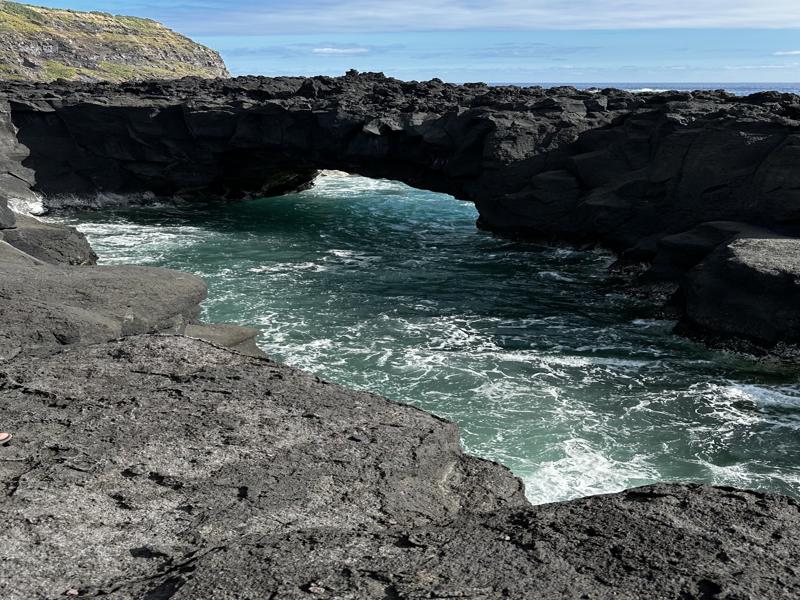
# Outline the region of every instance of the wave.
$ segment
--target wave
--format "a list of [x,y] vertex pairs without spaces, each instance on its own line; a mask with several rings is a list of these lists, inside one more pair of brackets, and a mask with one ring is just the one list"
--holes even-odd
[[379,393],[459,422],[466,450],[506,464],[525,481],[531,501],[543,503],[670,479],[755,486],[800,495],[796,466],[800,460],[800,390],[796,373],[770,372],[671,335],[671,323],[651,318],[638,301],[610,292],[604,284],[609,255],[519,244],[474,229],[474,208],[447,196],[411,189],[399,182],[367,179],[339,172],[320,177],[315,188],[296,195],[232,204],[216,210],[180,207],[157,211],[124,207],[99,213],[75,213],[57,218],[86,232],[104,264],[134,263],[178,268],[204,276],[210,288],[203,315],[207,321],[250,323],[262,331],[258,342],[270,356],[342,384]]

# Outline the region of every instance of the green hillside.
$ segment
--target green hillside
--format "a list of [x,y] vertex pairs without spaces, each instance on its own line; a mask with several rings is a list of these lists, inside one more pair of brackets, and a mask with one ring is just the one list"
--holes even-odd
[[204,77],[228,77],[228,72],[218,53],[189,39],[152,20],[97,12],[83,12],[37,7],[0,0],[0,79],[50,81],[57,79],[122,81],[140,79],[164,78],[171,79],[190,75]]

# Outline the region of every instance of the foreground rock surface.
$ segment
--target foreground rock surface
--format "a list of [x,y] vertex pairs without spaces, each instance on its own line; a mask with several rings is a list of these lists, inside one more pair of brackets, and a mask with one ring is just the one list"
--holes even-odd
[[305,529],[359,531],[396,526],[424,526],[466,512],[483,512],[525,504],[521,483],[502,467],[463,455],[456,426],[426,413],[367,394],[346,390],[295,370],[223,350],[198,340],[176,337],[133,337],[123,341],[65,353],[33,364],[21,358],[0,369],[3,422],[14,423],[16,435],[13,445],[3,450],[0,465],[7,488],[0,507],[4,529],[3,577],[6,597],[54,597],[69,589],[111,592],[216,548],[239,542],[243,537],[282,534]]
[[795,563],[800,547],[800,508],[794,500],[765,494],[695,486],[657,486],[554,505],[530,507],[523,497],[521,483],[501,466],[463,455],[456,426],[426,413],[366,393],[350,391],[264,359],[251,358],[182,336],[137,336],[34,361],[22,356],[0,367],[0,417],[17,431],[12,445],[0,449],[0,477],[6,488],[0,502],[4,541],[0,562],[0,588],[5,598],[55,598],[70,594],[119,598],[565,598],[715,597],[790,598],[800,593],[800,574]]
[[220,547],[190,562],[183,573],[173,573],[119,592],[118,596],[168,590],[175,599],[206,597],[251,598],[333,598],[342,599],[379,598],[569,599],[718,598],[793,598],[800,594],[800,578],[792,558],[800,549],[796,539],[787,539],[787,532],[798,531],[798,504],[785,498],[721,488],[694,486],[660,485],[630,490],[617,494],[485,515],[465,515],[443,525],[359,533],[319,530],[243,540],[240,545]]
[[[730,239],[704,231],[701,242],[714,242],[711,248],[689,247],[697,241],[696,228],[708,223],[737,223],[740,230],[768,231],[770,235],[793,238],[800,234],[800,176],[796,167],[800,154],[800,97],[792,94],[761,93],[740,97],[717,91],[636,94],[614,89],[584,91],[568,87],[546,89],[399,81],[376,74],[349,73],[346,77],[201,79],[131,84],[3,84],[0,88],[0,197],[27,199],[41,193],[50,207],[95,206],[161,197],[228,198],[278,194],[307,187],[321,168],[400,180],[417,187],[448,193],[477,205],[480,226],[505,235],[607,246],[636,261],[650,263],[662,252],[661,276],[678,283],[702,256]],[[711,333],[734,336],[744,334],[727,327]],[[687,253],[675,262],[675,251]]]

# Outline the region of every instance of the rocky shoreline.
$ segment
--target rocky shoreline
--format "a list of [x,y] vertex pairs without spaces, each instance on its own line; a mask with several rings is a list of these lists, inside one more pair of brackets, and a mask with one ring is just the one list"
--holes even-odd
[[[161,269],[99,266],[81,233],[10,212],[5,203],[104,194],[180,195],[274,193],[305,185],[320,166],[395,178],[477,201],[483,225],[508,234],[538,235],[536,219],[545,218],[555,239],[573,237],[542,204],[544,189],[561,198],[569,177],[546,169],[572,159],[582,135],[616,136],[632,114],[658,120],[699,110],[718,125],[789,131],[796,126],[776,108],[714,92],[688,100],[611,91],[527,90],[394,82],[375,75],[323,78],[139,84],[125,87],[6,85],[2,91],[0,153],[0,425],[15,432],[13,443],[0,449],[2,540],[0,590],[8,599],[75,597],[164,598],[793,598],[800,595],[800,505],[794,498],[711,486],[662,484],[562,503],[531,507],[520,482],[503,466],[463,454],[456,425],[422,411],[341,387],[268,359],[254,346],[252,330],[197,322],[206,285],[195,276]],[[796,254],[790,210],[791,186],[785,183],[786,203],[767,223],[733,219],[730,205],[692,213],[683,205],[659,222],[664,231],[634,234],[625,246],[596,222],[585,234],[620,251],[622,265],[646,263],[642,281],[675,281],[685,295],[685,322],[730,337],[744,333],[715,306],[735,313],[747,338],[793,340]],[[511,186],[532,186],[534,200],[513,200]],[[505,209],[515,211],[515,228],[504,227]],[[596,148],[597,169],[614,173]],[[774,314],[783,318],[786,328],[775,332]],[[794,98],[774,100],[787,112]],[[593,194],[581,181],[579,197]],[[255,170],[267,158],[275,168]],[[658,140],[678,134],[659,129]]]
[[731,488],[664,484],[551,505],[531,506],[524,497],[522,483],[503,466],[463,454],[456,425],[422,411],[366,393],[349,390],[269,360],[250,344],[253,332],[232,326],[209,326],[195,322],[206,286],[194,276],[162,269],[93,266],[94,254],[76,230],[21,219],[0,244],[0,423],[14,430],[14,441],[0,450],[2,545],[0,556],[0,592],[9,599],[76,597],[143,598],[559,598],[792,598],[800,594],[800,574],[794,561],[800,550],[800,504],[792,498]]
[[199,79],[121,84],[46,84],[4,83],[0,86],[0,192],[23,203],[43,198],[53,208],[88,204],[97,208],[134,199],[181,198],[185,200],[273,195],[308,187],[321,168],[398,180],[474,202],[479,211],[478,225],[503,235],[608,247],[620,254],[620,266],[636,274],[635,286],[657,286],[672,293],[670,307],[680,320],[679,333],[767,352],[800,343],[799,287],[800,180],[795,167],[800,146],[800,96],[766,92],[739,98],[721,91],[633,93],[613,89],[584,91],[566,87],[548,89],[399,81],[376,74],[352,73],[343,77]]

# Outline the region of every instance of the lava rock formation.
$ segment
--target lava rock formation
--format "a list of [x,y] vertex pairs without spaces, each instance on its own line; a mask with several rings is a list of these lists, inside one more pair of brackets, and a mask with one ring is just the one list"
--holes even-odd
[[[800,97],[791,94],[761,93],[740,98],[720,91],[635,94],[615,89],[581,91],[567,87],[547,89],[398,81],[381,75],[349,73],[345,77],[201,79],[131,84],[4,84],[0,89],[0,194],[23,201],[40,193],[49,207],[96,206],[160,197],[233,199],[284,193],[310,186],[319,169],[337,169],[372,177],[390,178],[474,202],[480,214],[478,225],[504,235],[609,247],[620,254],[623,263],[651,264],[675,236],[690,235],[697,228],[723,220],[739,231],[735,238],[796,238],[800,225]],[[728,318],[722,313],[698,322],[684,300],[698,289],[692,270],[718,247],[731,239],[701,247],[672,244],[670,281],[684,288],[675,296],[683,321],[682,330],[748,340],[767,349],[776,343],[774,328],[757,326],[757,320],[739,328],[735,319],[720,329],[715,324]],[[773,287],[766,286],[752,296],[746,312],[755,314]],[[723,269],[716,274],[730,289],[738,286],[732,271]],[[776,341],[797,343],[795,331],[779,330]],[[787,275],[789,294],[797,294],[795,279]],[[763,260],[770,260],[768,245],[759,244]],[[646,275],[664,278],[667,271],[660,268]],[[720,263],[707,260],[704,273]],[[687,256],[673,256],[683,248]]]

